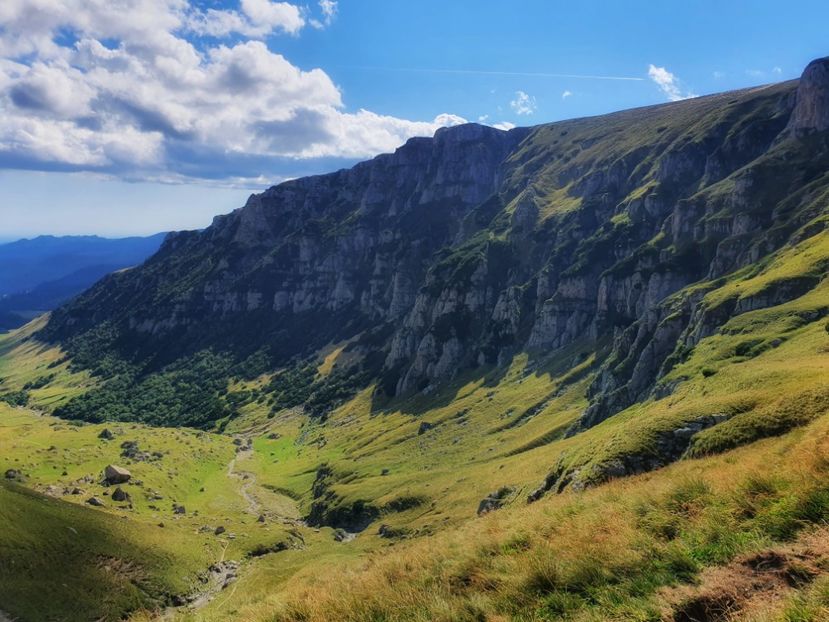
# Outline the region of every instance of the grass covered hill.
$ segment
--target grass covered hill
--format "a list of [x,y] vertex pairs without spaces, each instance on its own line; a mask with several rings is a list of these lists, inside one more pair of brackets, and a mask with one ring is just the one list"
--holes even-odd
[[[145,265],[107,277],[68,305],[0,339],[0,471],[14,471],[0,494],[16,528],[0,536],[0,610],[23,620],[37,620],[37,578],[18,574],[21,564],[74,578],[49,614],[55,619],[326,621],[495,621],[578,620],[817,622],[829,616],[827,446],[829,398],[829,60],[810,64],[801,80],[596,117],[504,132],[476,125],[448,129],[346,171],[288,182],[265,192],[203,231],[173,235]],[[37,544],[62,517],[80,536],[97,542],[71,563]],[[126,504],[100,478],[107,463],[133,471]],[[73,609],[69,595],[88,581],[113,594]]]

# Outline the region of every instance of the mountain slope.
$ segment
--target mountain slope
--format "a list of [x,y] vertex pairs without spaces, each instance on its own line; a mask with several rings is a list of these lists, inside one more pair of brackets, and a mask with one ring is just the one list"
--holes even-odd
[[[112,460],[133,460],[97,435],[104,425],[160,451],[160,459],[127,462],[149,487],[132,507],[100,510],[178,529],[182,549],[224,539],[214,526],[229,526],[235,537],[214,561],[238,560],[238,581],[201,609],[167,612],[184,620],[724,620],[824,620],[828,611],[825,534],[829,511],[826,476],[829,411],[829,154],[828,61],[816,61],[798,81],[505,133],[476,125],[449,129],[347,171],[289,182],[265,192],[202,232],[175,234],[143,266],[113,274],[55,313],[0,338],[0,400],[0,426],[6,423],[0,469],[23,466],[33,486],[78,503],[65,487]],[[188,506],[186,517],[153,502],[157,494]],[[208,432],[155,428],[134,423],[202,427]],[[21,408],[23,404],[75,421],[65,422]],[[152,612],[138,611],[136,621],[156,619]]]
[[[84,345],[103,346],[131,365],[131,382],[203,354],[207,348],[226,358],[217,377],[242,373],[238,364],[258,374],[305,358],[326,344],[349,340],[356,364],[306,391],[338,394],[336,382],[356,389],[378,381],[377,400],[429,389],[463,369],[503,365],[519,351],[545,355],[572,347],[598,351],[603,362],[588,392],[591,402],[574,431],[589,427],[639,400],[671,390],[662,380],[704,336],[712,334],[734,314],[796,298],[816,286],[826,266],[822,257],[792,274],[770,280],[744,301],[737,292],[713,305],[700,303],[711,290],[746,279],[787,245],[818,238],[826,223],[827,151],[824,124],[825,61],[815,61],[802,80],[648,108],[506,132],[475,125],[440,130],[434,139],[414,139],[394,153],[337,173],[291,181],[251,197],[245,207],[217,220],[206,231],[174,235],[143,268],[111,276],[53,316],[44,336],[67,343],[80,364],[96,368],[84,355]],[[333,404],[323,399],[315,411],[325,414]]]

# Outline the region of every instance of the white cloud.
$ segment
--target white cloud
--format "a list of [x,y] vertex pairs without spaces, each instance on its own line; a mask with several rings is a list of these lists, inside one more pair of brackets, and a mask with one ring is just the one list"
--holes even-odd
[[775,77],[781,76],[782,72],[782,67],[776,66],[769,71],[761,69],[746,69],[745,74],[750,77],[756,79],[764,79],[770,74]]
[[510,122],[504,121],[492,125],[494,128],[507,131],[512,129],[516,127],[516,125]]
[[[0,166],[53,170],[90,170],[131,178],[259,179],[263,175],[278,176],[280,166],[291,166],[298,159],[321,158],[357,159],[392,150],[412,136],[433,134],[439,127],[465,122],[458,116],[443,114],[430,121],[412,121],[362,110],[346,112],[340,91],[323,69],[301,70],[258,39],[274,32],[296,35],[306,23],[297,5],[266,0],[241,0],[238,11],[199,10],[182,0],[0,0]],[[186,36],[192,31],[211,36],[197,48]],[[322,16],[334,19],[336,2],[321,2]],[[72,32],[77,40],[67,44],[57,33]]]
[[297,6],[284,2],[273,2],[269,0],[240,0],[240,11],[209,9],[205,11],[190,9],[181,12],[183,28],[198,34],[220,38],[238,34],[248,37],[261,38],[277,32],[295,35],[304,27],[306,22]]
[[308,21],[314,28],[321,29],[331,25],[337,15],[338,9],[338,2],[334,0],[319,0],[318,4],[322,15],[321,19],[312,18]]
[[656,66],[651,64],[648,69],[648,76],[660,89],[667,98],[671,101],[677,101],[697,96],[689,91],[683,91],[680,80],[672,73],[665,68]]
[[721,79],[725,77],[726,76],[725,72],[717,70],[712,74],[715,79]]
[[515,99],[510,102],[510,105],[514,112],[519,115],[531,115],[536,111],[537,107],[535,98],[520,90],[515,92]]
[[485,115],[480,115],[477,120],[479,124],[480,123],[486,123],[489,118],[489,115],[483,114]]
[[336,15],[338,8],[338,3],[333,0],[319,0],[319,5],[323,14],[324,18],[326,24],[330,24]]
[[572,96],[573,94],[570,90],[567,90],[563,91],[561,96],[563,100],[564,100]]

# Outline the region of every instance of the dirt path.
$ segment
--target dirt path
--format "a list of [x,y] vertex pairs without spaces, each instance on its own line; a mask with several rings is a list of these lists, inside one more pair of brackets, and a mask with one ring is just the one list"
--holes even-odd
[[[235,584],[240,570],[240,563],[233,561],[225,560],[227,543],[224,548],[218,561],[209,568],[205,579],[205,586],[189,595],[182,597],[179,604],[167,608],[158,619],[163,620],[173,620],[177,615],[186,611],[193,611],[202,608],[224,593],[227,587],[234,584],[226,598],[231,598],[236,588]],[[287,518],[266,509],[252,490],[256,485],[256,478],[254,474],[237,468],[239,463],[249,459],[253,456],[253,448],[246,443],[238,447],[236,454],[228,464],[226,473],[228,477],[238,480],[240,484],[237,489],[240,495],[246,504],[245,512],[256,517],[269,514],[279,519]],[[5,619],[0,616],[0,622],[12,622]]]
[[228,465],[227,475],[242,482],[238,489],[239,493],[247,504],[247,512],[252,515],[257,517],[262,515],[262,505],[250,489],[256,484],[256,476],[249,472],[236,470],[237,461],[241,459],[249,459],[253,453],[252,448],[245,447],[240,449]]

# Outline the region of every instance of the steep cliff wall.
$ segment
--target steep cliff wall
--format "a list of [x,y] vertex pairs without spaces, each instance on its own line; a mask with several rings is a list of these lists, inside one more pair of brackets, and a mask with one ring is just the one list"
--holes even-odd
[[573,432],[592,426],[632,403],[672,389],[660,380],[699,340],[717,330],[732,314],[797,297],[816,284],[812,279],[777,282],[750,300],[734,298],[716,306],[701,304],[706,291],[797,239],[818,233],[827,208],[823,193],[829,188],[829,74],[825,60],[810,64],[801,80],[595,117],[505,132],[475,124],[440,130],[433,138],[412,139],[397,151],[336,173],[290,181],[251,197],[243,208],[217,219],[206,231],[172,235],[158,254],[141,267],[112,276],[54,315],[44,335],[78,349],[88,337],[148,372],[205,349],[229,352],[239,360],[264,350],[273,367],[294,363],[325,343],[358,337],[365,364],[362,373],[366,383],[376,381],[387,395],[429,390],[464,369],[504,364],[519,350],[543,357],[574,348],[597,351],[600,364],[589,392],[591,403]]

